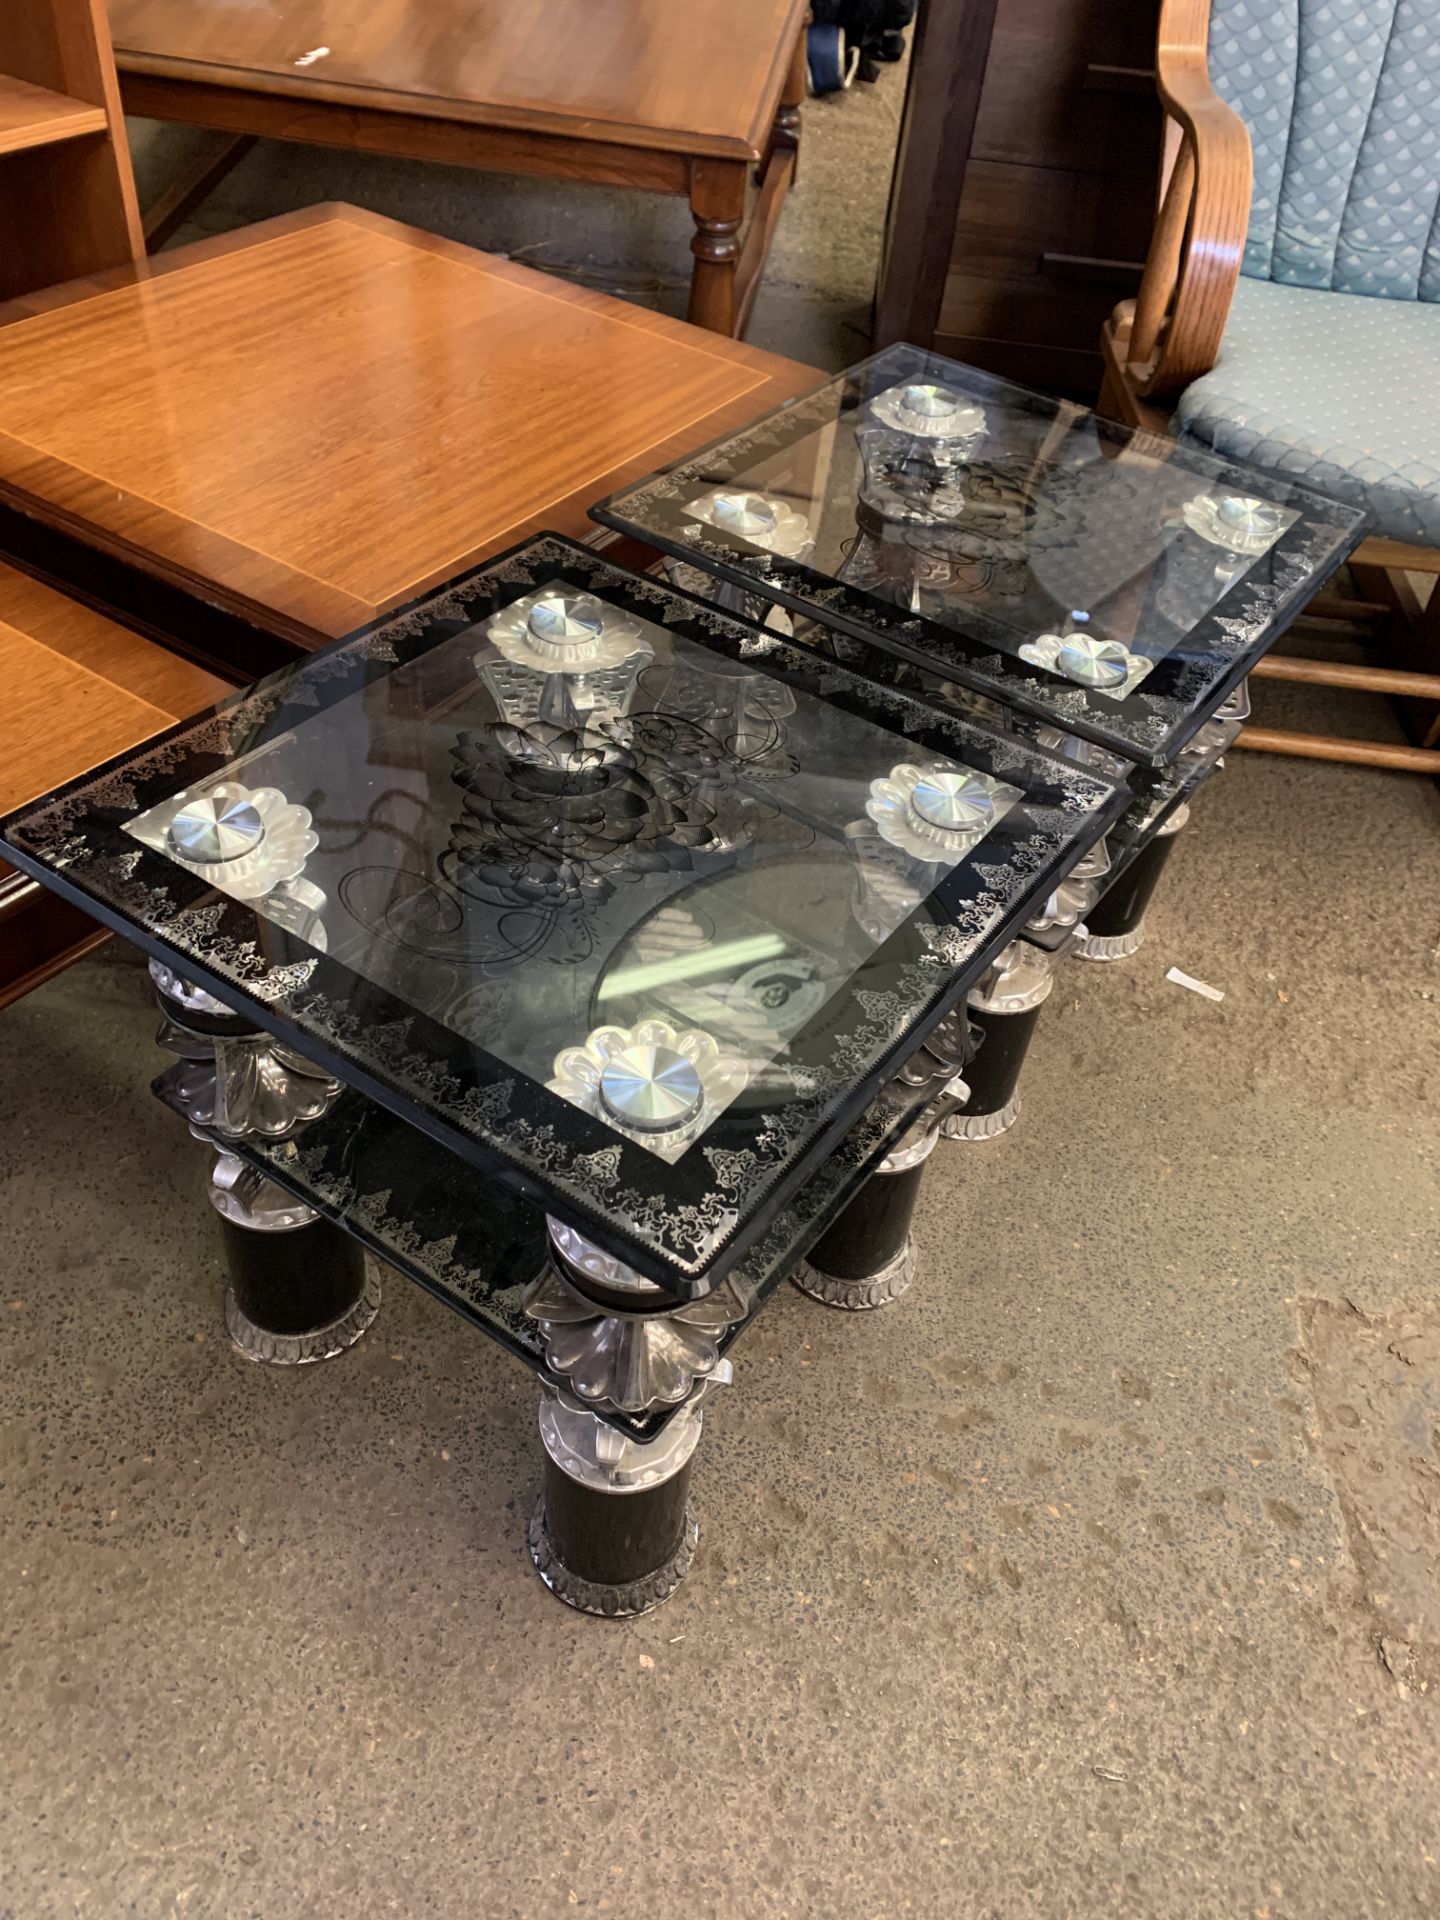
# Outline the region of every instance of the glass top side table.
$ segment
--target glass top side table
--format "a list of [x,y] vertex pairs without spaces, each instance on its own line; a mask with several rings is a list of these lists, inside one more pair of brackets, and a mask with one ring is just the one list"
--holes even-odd
[[897,345],[595,507],[593,517],[724,579],[1151,767],[1170,762],[1363,535],[1365,515],[1294,484],[1162,437],[1125,429],[1072,404],[1054,401],[927,351]]
[[544,536],[12,816],[0,829],[9,856],[336,1079],[354,1085],[676,1297],[713,1290],[1030,911],[1106,829],[1129,797],[1112,779],[958,716],[941,716],[863,672],[794,647],[556,537]]

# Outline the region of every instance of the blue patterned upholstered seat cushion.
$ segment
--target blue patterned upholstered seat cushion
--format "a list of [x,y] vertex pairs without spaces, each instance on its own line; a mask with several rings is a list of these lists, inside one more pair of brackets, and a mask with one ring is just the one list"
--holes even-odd
[[1184,392],[1176,424],[1192,438],[1222,454],[1259,465],[1371,510],[1378,532],[1409,543],[1440,547],[1440,306],[1429,301],[1383,299],[1240,277],[1216,368]]

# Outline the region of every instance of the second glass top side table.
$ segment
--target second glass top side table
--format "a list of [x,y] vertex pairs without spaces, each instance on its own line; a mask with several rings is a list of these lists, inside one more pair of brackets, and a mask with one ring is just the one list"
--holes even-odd
[[1132,431],[918,348],[897,345],[595,507],[595,518],[781,606],[857,636],[1151,767],[1169,762],[1363,535],[1364,514],[1289,482],[1154,435]]

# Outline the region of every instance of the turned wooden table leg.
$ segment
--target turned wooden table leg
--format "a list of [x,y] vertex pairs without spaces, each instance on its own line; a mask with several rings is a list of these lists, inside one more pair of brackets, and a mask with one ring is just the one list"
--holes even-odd
[[801,129],[801,107],[808,94],[808,41],[806,29],[802,28],[797,39],[774,123],[773,146],[777,149],[789,150],[797,154],[796,173],[798,178],[798,153]]
[[743,162],[696,161],[691,169],[689,201],[696,228],[691,245],[695,258],[687,318],[691,323],[733,338],[737,314],[736,277],[740,252],[739,231],[744,217],[746,166]]

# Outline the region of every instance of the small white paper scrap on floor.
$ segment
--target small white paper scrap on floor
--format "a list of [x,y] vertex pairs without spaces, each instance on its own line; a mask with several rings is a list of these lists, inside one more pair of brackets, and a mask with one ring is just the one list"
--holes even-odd
[[1177,968],[1171,967],[1166,974],[1166,979],[1212,1001],[1221,1002],[1225,997],[1224,992],[1189,975]]

